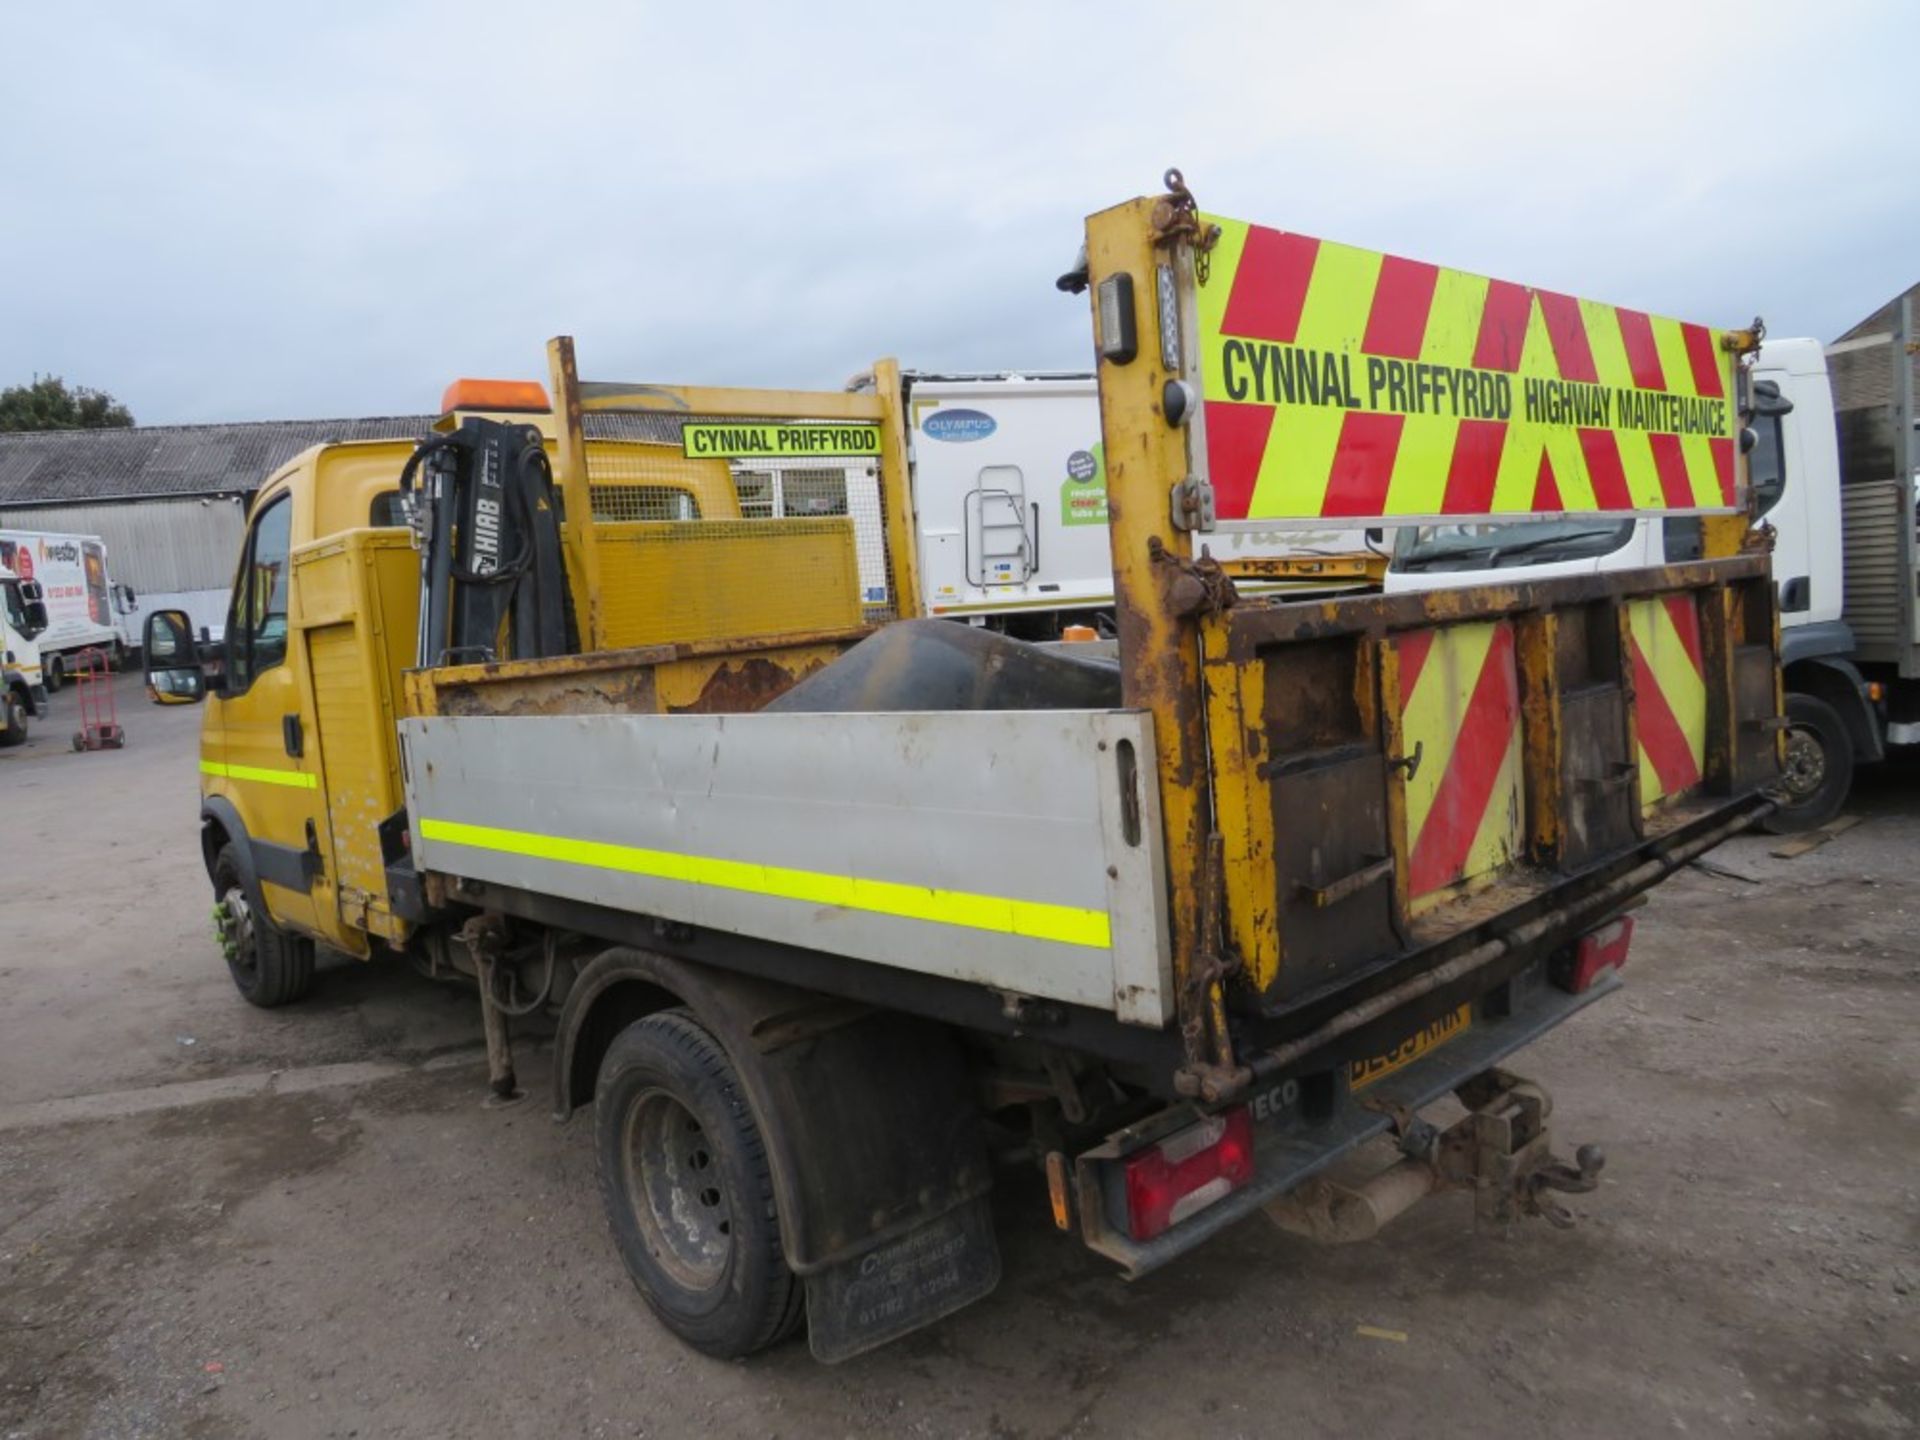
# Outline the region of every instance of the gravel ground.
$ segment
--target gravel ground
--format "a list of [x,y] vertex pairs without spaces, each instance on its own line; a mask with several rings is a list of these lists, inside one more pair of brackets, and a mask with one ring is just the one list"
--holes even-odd
[[[149,710],[123,682],[124,753],[70,754],[70,695],[23,750],[1,752],[0,1101],[0,1436],[947,1435],[1555,1435],[1906,1436],[1920,1431],[1920,1042],[1920,767],[1865,774],[1853,807],[1867,822],[1811,855],[1779,861],[1760,838],[1736,840],[1713,857],[1759,883],[1690,870],[1663,888],[1642,916],[1627,990],[1519,1056],[1515,1067],[1552,1087],[1562,1145],[1599,1140],[1611,1157],[1600,1193],[1575,1199],[1580,1226],[1477,1233],[1464,1196],[1428,1201],[1367,1246],[1319,1250],[1250,1221],[1172,1268],[1131,1286],[1053,1231],[1035,1181],[1009,1174],[996,1192],[1007,1278],[994,1296],[936,1328],[837,1368],[816,1366],[802,1344],[738,1365],[689,1353],[652,1322],[625,1278],[601,1220],[586,1126],[555,1127],[539,1105],[484,1110],[472,999],[402,972],[335,962],[307,1005],[267,1014],[234,996],[207,931],[208,897],[193,831],[195,709]],[[522,1067],[537,1095],[544,1056]]]

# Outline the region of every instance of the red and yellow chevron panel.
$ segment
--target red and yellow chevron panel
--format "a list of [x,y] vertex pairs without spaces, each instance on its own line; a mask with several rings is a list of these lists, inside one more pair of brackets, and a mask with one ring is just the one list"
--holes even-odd
[[1221,520],[1341,517],[1401,519],[1609,512],[1723,512],[1737,509],[1732,357],[1713,329],[1219,217],[1207,217],[1221,232],[1198,295],[1205,461]]
[[1638,742],[1639,788],[1643,810],[1697,785],[1703,775],[1707,719],[1707,701],[1697,603],[1691,594],[1681,593],[1628,602],[1628,614]]
[[1409,896],[1417,898],[1504,867],[1523,843],[1521,728],[1514,631],[1510,621],[1459,625],[1406,633],[1394,639],[1398,660],[1403,754],[1421,756],[1405,783]]

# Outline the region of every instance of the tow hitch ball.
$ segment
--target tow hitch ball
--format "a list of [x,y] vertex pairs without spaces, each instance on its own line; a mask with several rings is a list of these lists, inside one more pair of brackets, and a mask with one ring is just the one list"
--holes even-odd
[[1553,1156],[1547,1123],[1552,1099],[1541,1086],[1495,1068],[1471,1078],[1454,1092],[1469,1113],[1443,1132],[1403,1107],[1378,1105],[1391,1118],[1403,1159],[1359,1185],[1347,1186],[1316,1177],[1268,1205],[1267,1214],[1281,1229],[1325,1242],[1342,1243],[1368,1239],[1424,1196],[1449,1188],[1473,1191],[1478,1219],[1506,1223],[1525,1216],[1541,1216],[1560,1229],[1572,1226],[1575,1218],[1554,1196],[1595,1191],[1605,1159],[1598,1145],[1581,1145],[1572,1164]]
[[1581,1145],[1571,1165],[1553,1155],[1547,1123],[1552,1107],[1551,1096],[1539,1085],[1495,1067],[1472,1078],[1454,1092],[1469,1114],[1439,1137],[1434,1160],[1443,1186],[1470,1188],[1475,1192],[1477,1218],[1503,1222],[1538,1214],[1560,1229],[1571,1227],[1575,1218],[1551,1193],[1580,1194],[1596,1190],[1605,1155],[1598,1145]]
[[1574,1223],[1574,1216],[1544,1191],[1554,1190],[1572,1194],[1589,1193],[1597,1188],[1600,1171],[1604,1164],[1604,1155],[1599,1146],[1590,1144],[1578,1147],[1574,1166],[1555,1159],[1544,1165],[1527,1178],[1528,1195],[1526,1203],[1530,1210],[1541,1215],[1558,1228],[1570,1228]]

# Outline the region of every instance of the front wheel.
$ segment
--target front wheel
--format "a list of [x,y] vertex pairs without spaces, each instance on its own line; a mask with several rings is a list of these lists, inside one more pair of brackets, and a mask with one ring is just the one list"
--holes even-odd
[[667,1327],[697,1349],[718,1358],[737,1358],[768,1347],[794,1332],[803,1317],[804,1286],[785,1263],[766,1148],[733,1066],[715,1037],[684,1008],[649,1015],[616,1036],[599,1070],[595,1099],[596,1148],[603,1201],[623,1260],[647,1304]]
[[1779,789],[1782,804],[1763,824],[1771,833],[1794,833],[1815,829],[1835,817],[1850,792],[1854,768],[1853,748],[1840,714],[1828,703],[1807,694],[1788,694],[1786,707],[1788,723],[1786,763]]
[[24,743],[28,735],[28,722],[26,705],[20,697],[10,690],[0,690],[0,747],[14,747]]
[[214,929],[236,987],[248,1002],[263,1008],[273,1008],[302,999],[312,986],[315,956],[311,942],[277,928],[258,903],[238,871],[231,841],[219,850],[214,865],[214,884],[217,897],[214,909]]

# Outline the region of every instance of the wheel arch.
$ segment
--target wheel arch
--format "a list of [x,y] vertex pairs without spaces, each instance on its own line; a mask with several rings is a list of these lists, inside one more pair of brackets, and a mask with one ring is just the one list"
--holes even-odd
[[257,894],[259,890],[258,878],[253,865],[250,840],[236,807],[224,796],[208,796],[203,799],[201,810],[201,848],[209,883],[213,882],[216,861],[222,847],[232,843],[236,863],[244,883]]
[[606,1047],[626,1024],[661,1009],[684,1004],[717,1039],[737,1072],[766,1144],[778,1202],[783,1246],[791,1268],[804,1276],[863,1253],[985,1193],[992,1183],[985,1140],[962,1046],[948,1026],[627,946],[602,951],[583,968],[562,1005],[553,1066],[555,1118],[563,1120],[589,1100]]

